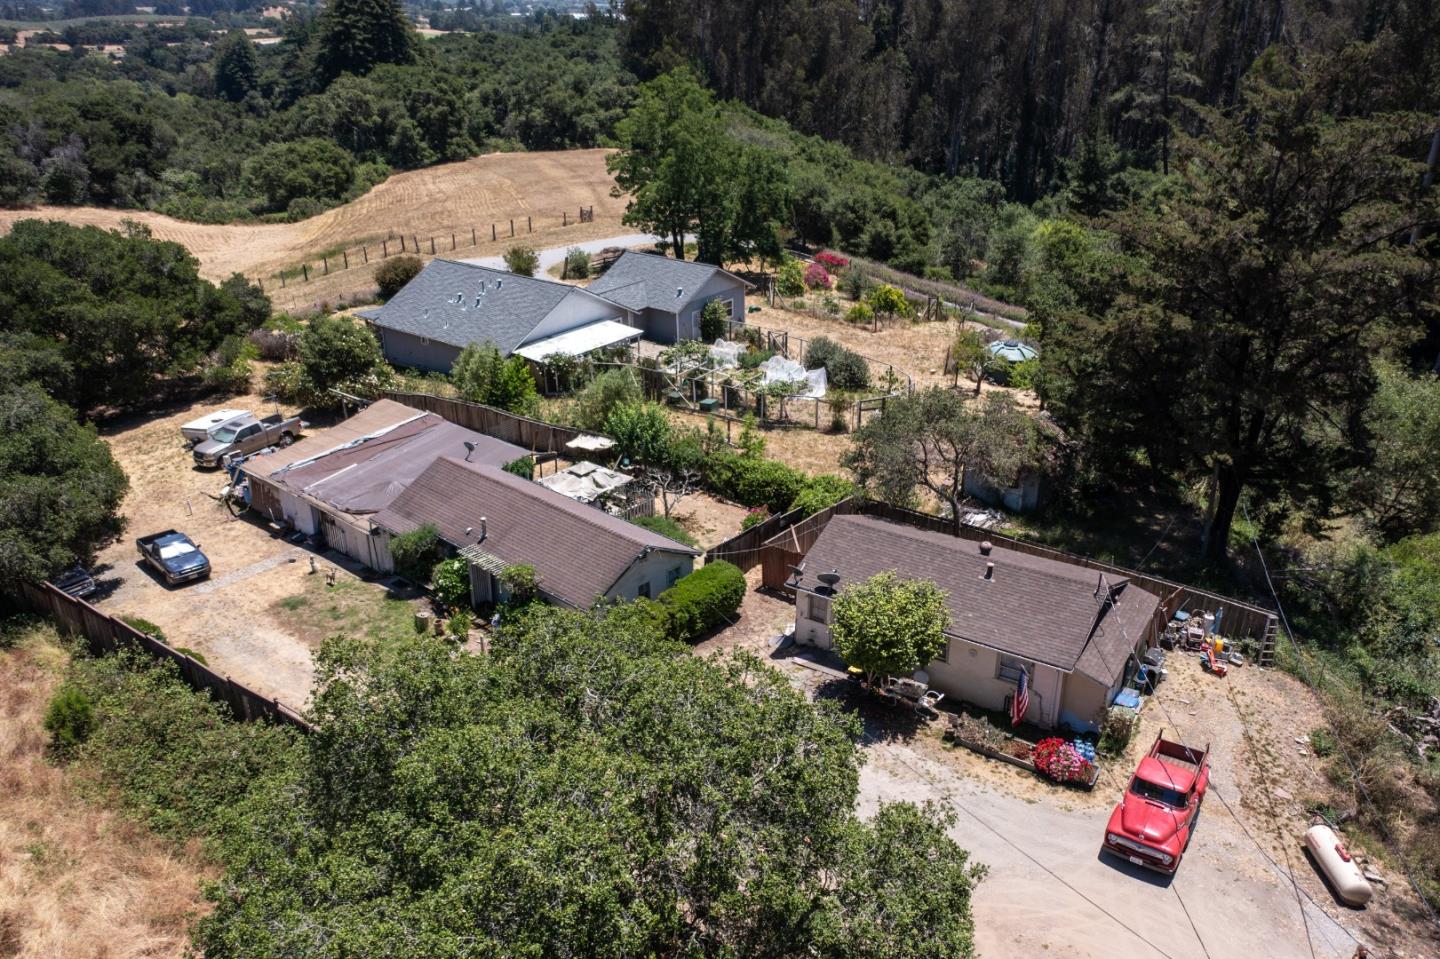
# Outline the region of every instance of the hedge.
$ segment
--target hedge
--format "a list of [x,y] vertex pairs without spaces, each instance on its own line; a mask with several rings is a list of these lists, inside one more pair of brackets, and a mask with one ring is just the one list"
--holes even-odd
[[711,456],[706,464],[705,473],[706,484],[717,494],[747,507],[765,507],[772,512],[784,512],[809,480],[806,474],[778,461],[723,452]]
[[721,560],[709,563],[689,575],[682,578],[658,597],[659,602],[667,611],[670,634],[685,641],[695,639],[721,623],[732,621],[744,597],[746,586],[744,574],[734,564]]

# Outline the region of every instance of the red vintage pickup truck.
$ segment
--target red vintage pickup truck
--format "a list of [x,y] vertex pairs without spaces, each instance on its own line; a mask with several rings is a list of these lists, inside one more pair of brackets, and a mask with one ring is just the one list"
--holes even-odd
[[1165,739],[1162,730],[1148,753],[1140,762],[1128,788],[1110,818],[1102,849],[1138,865],[1169,874],[1175,873],[1192,835],[1194,826],[1209,783],[1208,745],[1202,750]]

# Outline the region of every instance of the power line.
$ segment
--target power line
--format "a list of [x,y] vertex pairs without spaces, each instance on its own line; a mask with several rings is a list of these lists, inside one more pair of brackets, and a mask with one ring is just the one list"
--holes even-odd
[[[1250,538],[1259,559],[1268,589],[1276,605],[1288,640],[1293,650],[1304,681],[1318,697],[1321,693],[1310,672],[1308,663],[1295,638],[1282,603],[1275,588],[1263,551],[1253,533]],[[1413,876],[1403,855],[1395,851],[1401,869],[1413,891],[1425,907],[1432,922],[1440,926],[1440,917]],[[1375,803],[1361,777],[1358,766],[1343,745],[1343,737],[1335,736],[1336,748],[1351,770],[1353,780],[1365,802],[1374,807]],[[1253,527],[1247,508],[1242,501],[1241,508],[1247,523]]]

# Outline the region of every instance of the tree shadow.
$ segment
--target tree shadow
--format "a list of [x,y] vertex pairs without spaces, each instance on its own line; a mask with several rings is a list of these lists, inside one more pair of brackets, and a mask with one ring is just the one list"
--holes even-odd
[[927,728],[932,720],[920,715],[909,701],[884,697],[866,688],[862,683],[848,679],[830,678],[821,682],[815,689],[815,700],[836,702],[842,710],[858,717],[862,726],[861,745],[873,745],[883,743],[901,743],[910,741]]

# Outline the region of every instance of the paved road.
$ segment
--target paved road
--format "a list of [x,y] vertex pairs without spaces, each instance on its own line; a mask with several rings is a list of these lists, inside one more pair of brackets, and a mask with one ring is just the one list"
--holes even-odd
[[[933,801],[956,811],[952,836],[990,869],[974,897],[978,947],[988,959],[1043,955],[1113,959],[1117,956],[1180,959],[1310,959],[1311,953],[1292,886],[1270,867],[1242,870],[1239,864],[1259,855],[1214,796],[1208,803],[1178,877],[1173,880],[1100,856],[1098,849],[1109,809],[1067,807],[1064,803],[1032,802],[964,776],[948,765],[927,759],[901,742],[872,743],[862,775],[862,815],[881,800]],[[1316,958],[1349,959],[1356,945],[1335,922],[1307,900],[1305,909]]]
[[[540,273],[562,262],[569,249],[577,248],[593,254],[609,247],[618,247],[631,248],[660,241],[660,237],[645,233],[633,233],[546,249],[538,251]],[[491,256],[462,260],[465,262],[497,269],[504,269],[503,256]]]

